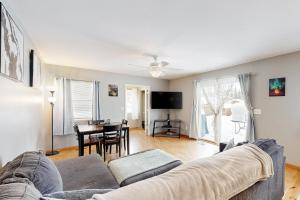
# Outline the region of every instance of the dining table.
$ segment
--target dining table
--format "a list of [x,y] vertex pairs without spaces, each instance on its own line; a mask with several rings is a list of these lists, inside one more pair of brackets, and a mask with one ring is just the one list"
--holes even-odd
[[[78,127],[79,132],[78,134],[79,152],[79,156],[83,156],[84,154],[84,136],[87,135],[103,133],[104,128],[102,127],[107,126],[112,126],[121,124],[122,123],[113,122],[112,123],[106,124],[96,124],[98,125],[92,124],[79,124]],[[126,141],[127,155],[131,154],[130,153],[130,139],[129,126],[123,124],[122,127],[122,132],[123,130],[125,135]]]

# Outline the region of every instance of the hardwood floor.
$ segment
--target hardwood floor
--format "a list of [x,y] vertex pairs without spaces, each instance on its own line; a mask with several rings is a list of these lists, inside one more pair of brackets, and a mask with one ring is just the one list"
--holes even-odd
[[286,166],[285,183],[285,194],[283,200],[296,200],[299,195],[300,197],[300,168],[298,167],[293,167],[288,165]]
[[[145,136],[142,130],[135,129],[130,131],[130,149],[131,153],[134,153],[148,149],[152,149],[157,148],[161,149],[175,156],[185,162],[193,160],[199,158],[204,158],[212,155],[218,152],[218,146],[201,141],[192,140],[185,137],[179,138],[181,139],[176,138],[152,137]],[[286,166],[285,190],[285,194],[283,200],[295,200],[300,193],[300,168],[295,167],[291,166]],[[50,157],[53,160],[59,160],[78,157],[78,150],[75,146],[70,148],[60,150],[60,154]],[[113,149],[112,154],[107,153],[108,160],[117,158],[119,156],[115,153],[115,149]],[[88,149],[85,149],[85,155],[88,155]],[[92,149],[92,153],[96,153],[96,149]],[[124,149],[122,155],[126,155]]]

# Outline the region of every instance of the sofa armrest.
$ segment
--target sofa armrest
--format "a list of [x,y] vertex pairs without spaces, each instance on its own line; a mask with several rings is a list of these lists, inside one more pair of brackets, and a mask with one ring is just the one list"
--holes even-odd
[[256,184],[232,198],[229,200],[250,200],[254,199],[265,200],[281,200],[284,194],[284,185],[285,169],[285,165],[284,148],[276,143],[276,141],[271,139],[259,139],[253,143],[269,154],[273,161],[274,171],[274,176],[264,181],[257,182]]

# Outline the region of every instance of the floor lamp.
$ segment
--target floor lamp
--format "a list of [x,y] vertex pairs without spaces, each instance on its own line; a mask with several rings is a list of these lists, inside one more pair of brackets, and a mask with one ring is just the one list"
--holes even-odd
[[50,90],[51,95],[48,99],[48,100],[51,105],[51,117],[52,115],[51,119],[52,127],[51,125],[52,141],[52,148],[50,152],[49,150],[46,154],[46,156],[51,156],[59,154],[59,152],[58,151],[54,151],[53,138],[54,140],[53,133],[53,115],[54,103],[56,102],[56,98],[54,96],[55,91],[54,90]]

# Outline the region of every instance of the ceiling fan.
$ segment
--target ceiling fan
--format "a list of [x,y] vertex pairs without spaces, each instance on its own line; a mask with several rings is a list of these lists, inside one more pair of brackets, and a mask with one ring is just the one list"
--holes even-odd
[[152,57],[154,61],[149,64],[149,66],[143,66],[131,64],[129,64],[130,66],[137,67],[142,70],[148,70],[152,77],[157,78],[158,78],[165,75],[167,70],[168,71],[172,70],[174,71],[183,70],[178,68],[169,67],[170,63],[166,61],[158,61],[158,56],[156,55],[145,55],[151,57]]

